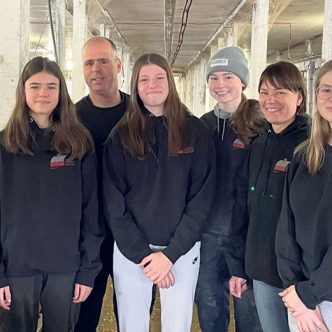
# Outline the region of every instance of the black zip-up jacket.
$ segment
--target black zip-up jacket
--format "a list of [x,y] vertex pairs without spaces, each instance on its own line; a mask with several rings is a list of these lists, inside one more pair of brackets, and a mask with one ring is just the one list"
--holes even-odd
[[104,195],[107,221],[112,230],[116,242],[122,254],[135,263],[140,263],[142,259],[151,253],[149,244],[166,246],[163,252],[174,264],[181,255],[188,252],[201,237],[202,228],[206,220],[215,186],[215,151],[212,139],[207,129],[201,121],[192,115],[188,115],[187,122],[187,128],[191,136],[189,144],[185,146],[174,156],[168,156],[167,122],[164,116],[156,117],[146,110],[142,110],[146,117],[149,130],[150,149],[143,160],[130,156],[121,145],[119,135],[115,127],[105,146],[104,159]]
[[[250,145],[245,145],[229,125],[229,117],[231,114],[217,108],[205,114],[201,118],[211,131],[216,148],[216,192],[204,232],[211,233],[224,237],[225,241],[225,255],[230,272],[235,275],[245,276],[242,260],[239,265],[229,251],[230,247],[235,246],[227,241],[233,242],[231,236],[232,230],[239,228],[238,224],[242,225],[243,219],[247,219],[247,202],[248,180],[247,176],[248,172],[246,167],[250,149]],[[240,251],[240,248],[235,249]]]
[[35,144],[32,144],[33,156],[21,154],[8,153],[1,144],[0,149],[0,234],[1,238],[0,247],[0,287],[8,286],[7,277],[28,277],[40,273],[50,273],[54,274],[78,272],[74,282],[93,287],[95,277],[100,269],[99,250],[102,239],[102,235],[98,220],[96,173],[95,157],[88,153],[80,160],[76,160],[72,163],[67,163],[63,156],[58,156],[48,148],[53,132],[39,128],[34,121],[30,125]]
[[280,215],[283,189],[286,171],[288,166],[292,159],[295,147],[297,146],[308,137],[308,118],[305,114],[304,116],[299,116],[286,128],[281,133],[275,134],[271,125],[266,134],[256,139],[253,143],[251,151],[249,169],[249,182],[248,203],[249,221],[246,244],[245,261],[245,268],[247,275],[253,279],[259,280],[276,287],[282,287],[282,283],[278,275],[275,248],[275,236],[277,224]]
[[331,285],[332,275],[332,206],[331,202],[332,192],[332,148],[328,145],[325,149],[325,161],[316,175],[310,175],[302,158],[296,157],[289,170],[284,190],[282,209],[277,229],[276,240],[276,251],[278,262],[278,270],[285,287],[295,285],[297,293],[302,301],[308,308],[313,309],[324,301],[332,301],[332,289]]

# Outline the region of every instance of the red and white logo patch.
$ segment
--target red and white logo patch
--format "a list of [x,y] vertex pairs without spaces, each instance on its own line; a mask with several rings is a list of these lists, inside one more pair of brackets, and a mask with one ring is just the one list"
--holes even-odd
[[65,160],[67,156],[65,155],[56,155],[58,156],[53,156],[50,161],[50,168],[53,169],[60,168],[58,167],[71,166],[75,164],[73,162],[69,162]]
[[291,162],[286,159],[282,159],[284,160],[279,160],[276,164],[274,168],[274,171],[277,172],[284,172],[286,171],[288,166],[290,163]]
[[245,149],[245,145],[241,140],[237,138],[237,139],[234,140],[232,147],[236,149]]

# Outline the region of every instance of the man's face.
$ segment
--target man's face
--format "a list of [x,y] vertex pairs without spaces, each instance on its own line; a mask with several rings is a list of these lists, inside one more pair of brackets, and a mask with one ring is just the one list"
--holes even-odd
[[83,71],[86,83],[88,86],[91,94],[106,96],[113,90],[118,89],[117,76],[121,69],[121,63],[111,45],[107,40],[101,39],[93,39],[85,45],[82,53],[83,67]]

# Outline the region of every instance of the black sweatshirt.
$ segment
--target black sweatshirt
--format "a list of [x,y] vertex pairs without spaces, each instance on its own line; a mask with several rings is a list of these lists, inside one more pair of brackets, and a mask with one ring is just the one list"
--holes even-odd
[[102,157],[103,145],[112,129],[119,121],[122,117],[127,107],[129,95],[120,91],[121,103],[113,107],[103,108],[98,107],[93,104],[89,95],[84,97],[79,101],[76,104],[77,113],[80,120],[84,125],[89,130],[94,141],[98,163],[102,164]]
[[89,95],[84,97],[79,101],[76,104],[77,113],[80,120],[83,124],[90,132],[92,137],[93,137],[98,164],[97,178],[98,184],[99,219],[101,224],[104,228],[106,235],[105,239],[102,245],[100,254],[103,265],[108,271],[112,271],[114,239],[105,221],[103,205],[102,182],[102,167],[103,145],[111,131],[120,120],[124,114],[129,100],[129,95],[119,90],[121,100],[119,104],[112,107],[108,107],[104,108],[98,107],[93,104]]
[[72,163],[67,163],[63,157],[49,151],[48,147],[53,133],[47,130],[40,129],[33,121],[30,125],[35,142],[32,146],[34,156],[8,153],[1,144],[0,151],[0,233],[1,237],[0,250],[0,287],[8,286],[7,277],[28,277],[40,273],[72,273],[78,271],[75,282],[92,287],[94,283],[94,279],[101,267],[99,256],[99,250],[102,239],[102,235],[98,220],[98,214],[95,157],[88,153],[80,160],[76,160]]
[[130,156],[121,145],[119,135],[116,129],[112,132],[105,147],[104,160],[104,194],[107,220],[112,230],[116,242],[122,254],[135,263],[140,263],[142,259],[151,253],[149,244],[168,247],[162,252],[174,263],[182,255],[186,254],[201,237],[201,233],[210,207],[211,197],[214,193],[215,181],[215,154],[213,142],[207,129],[201,121],[192,115],[188,116],[187,127],[191,136],[189,145],[183,147],[176,156],[168,156],[167,124],[165,116],[157,117],[145,110],[145,114],[149,131],[150,149],[143,160]]
[[236,247],[234,250],[244,250],[229,242],[233,242],[231,236],[232,230],[238,229],[238,224],[242,225],[243,219],[247,219],[247,194],[248,188],[247,167],[246,167],[250,149],[250,145],[245,145],[229,125],[229,116],[232,115],[216,108],[205,114],[201,118],[211,131],[216,148],[216,192],[204,232],[223,236],[225,245],[225,255],[229,269],[231,274],[245,277],[244,268],[242,261],[239,262],[231,253],[230,247]]
[[249,184],[248,201],[249,223],[246,243],[245,262],[245,267],[247,275],[253,279],[259,280],[276,287],[282,287],[282,283],[278,275],[275,248],[275,234],[281,208],[283,187],[287,168],[292,159],[295,147],[307,138],[308,134],[308,130],[307,126],[308,120],[308,116],[299,116],[286,128],[281,133],[275,134],[271,126],[266,134],[256,139],[253,143],[251,151],[249,169]]
[[278,262],[278,270],[285,287],[295,284],[297,293],[302,301],[308,308],[313,309],[323,301],[332,301],[332,289],[331,285],[332,275],[332,206],[331,202],[332,192],[332,149],[329,145],[325,150],[325,159],[322,167],[316,175],[310,175],[304,162],[298,156],[289,169],[284,191],[282,209],[278,225],[276,237],[276,251]]

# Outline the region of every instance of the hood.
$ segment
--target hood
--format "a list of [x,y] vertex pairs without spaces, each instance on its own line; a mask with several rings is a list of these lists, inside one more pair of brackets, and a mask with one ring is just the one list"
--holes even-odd
[[297,116],[293,122],[281,132],[277,134],[278,133],[274,133],[272,126],[269,122],[266,129],[267,131],[276,134],[274,135],[279,135],[284,136],[282,135],[287,135],[292,132],[301,129],[305,129],[306,127],[309,133],[309,130],[311,122],[311,117],[307,114],[302,114],[304,115]]

